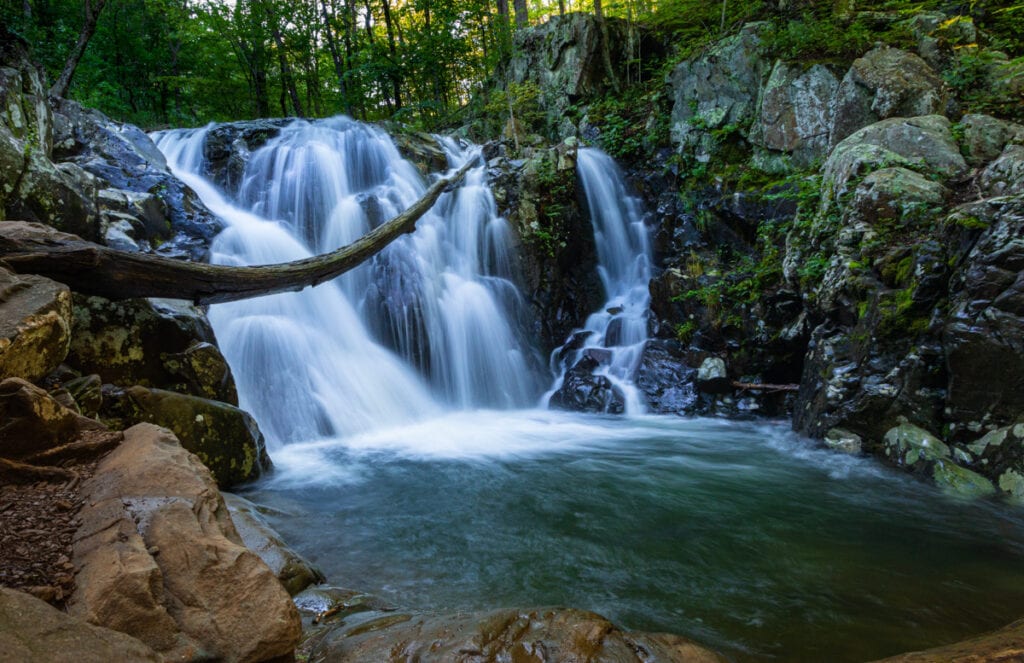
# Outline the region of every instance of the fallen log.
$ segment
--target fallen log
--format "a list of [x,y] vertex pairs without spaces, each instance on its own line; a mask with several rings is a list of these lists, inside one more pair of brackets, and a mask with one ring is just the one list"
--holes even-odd
[[375,255],[400,236],[415,230],[415,224],[433,205],[448,186],[462,179],[471,166],[470,161],[450,177],[440,179],[430,186],[423,196],[398,216],[379,226],[352,243],[333,252],[287,263],[258,266],[230,266],[181,261],[153,255],[120,251],[96,244],[37,223],[17,222],[0,222],[0,264],[18,273],[40,275],[68,285],[73,291],[117,300],[141,297],[155,297],[191,300],[198,304],[221,303],[287,291],[297,291],[332,279],[354,268]]
[[770,392],[795,392],[799,390],[799,384],[775,384],[751,383],[736,381],[732,381],[732,386],[737,389],[746,390],[762,390]]

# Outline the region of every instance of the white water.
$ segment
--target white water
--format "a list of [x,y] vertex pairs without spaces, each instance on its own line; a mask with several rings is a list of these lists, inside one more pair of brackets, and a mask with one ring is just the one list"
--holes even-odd
[[592,223],[599,262],[599,272],[606,297],[604,307],[589,316],[582,330],[588,336],[581,348],[569,353],[555,352],[564,355],[556,371],[559,375],[553,387],[546,395],[546,400],[561,387],[566,371],[585,355],[599,359],[601,365],[593,373],[605,376],[624,395],[626,414],[644,413],[643,399],[633,381],[647,338],[650,272],[652,257],[649,234],[644,224],[640,201],[628,193],[621,171],[607,154],[592,148],[578,150],[577,166]]
[[[516,324],[524,304],[509,277],[510,229],[497,212],[481,162],[454,193],[446,193],[409,236],[399,239],[372,261],[330,283],[296,293],[269,296],[210,307],[210,318],[222,349],[235,373],[242,407],[254,413],[273,451],[287,443],[349,436],[438,416],[449,408],[523,407],[535,402],[540,385],[529,361],[532,350]],[[212,243],[212,261],[225,264],[265,264],[283,262],[327,251],[347,243],[401,211],[423,194],[426,186],[416,169],[403,159],[384,131],[344,118],[313,122],[295,121],[250,157],[236,201],[230,201],[203,174],[202,145],[210,129],[166,132],[155,137],[171,167],[229,227]],[[478,157],[478,152],[447,140],[442,143],[453,168]]]

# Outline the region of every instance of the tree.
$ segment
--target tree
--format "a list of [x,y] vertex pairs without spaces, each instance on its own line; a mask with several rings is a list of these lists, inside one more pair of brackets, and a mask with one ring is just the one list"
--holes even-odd
[[76,44],[69,55],[59,77],[50,90],[50,95],[58,97],[65,97],[76,69],[95,31],[99,17],[106,3],[106,0],[84,0],[84,21]]

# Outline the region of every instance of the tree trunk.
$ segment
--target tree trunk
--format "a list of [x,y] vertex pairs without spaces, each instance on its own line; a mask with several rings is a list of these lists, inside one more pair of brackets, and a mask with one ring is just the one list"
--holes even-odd
[[528,24],[528,12],[526,0],[513,0],[513,3],[515,15],[515,20],[517,29],[527,28]]
[[282,84],[286,89],[291,100],[295,112],[298,117],[305,117],[299,96],[298,95],[294,77],[287,59],[283,38],[283,34],[276,27],[273,31],[273,37],[278,50],[279,64],[282,76]]
[[48,93],[52,96],[62,97],[66,95],[76,69],[85,51],[90,40],[95,32],[98,18],[106,3],[106,0],[85,0],[84,7],[84,23],[77,42],[69,55],[61,74]]
[[0,222],[0,263],[16,272],[38,274],[66,284],[74,291],[118,300],[140,297],[159,297],[191,300],[199,304],[227,302],[286,291],[296,291],[328,281],[354,268],[375,255],[400,236],[413,231],[416,223],[432,206],[448,186],[461,180],[473,163],[469,162],[450,177],[436,181],[420,199],[395,218],[379,226],[354,242],[331,253],[277,265],[242,267],[180,261],[159,256],[119,251],[89,242],[40,224],[21,222]]
[[383,9],[391,63],[391,69],[389,73],[389,78],[391,79],[394,102],[396,111],[402,109],[401,92],[401,78],[399,72],[399,67],[389,1],[387,0],[382,0]]
[[334,66],[340,93],[346,112],[349,116],[353,115],[351,107],[346,91],[346,87],[344,76],[346,67],[332,29],[330,17],[327,6],[327,0],[321,0],[322,17],[325,35]]
[[603,19],[603,15],[602,0],[594,0],[593,5],[594,12],[595,16],[599,19]]

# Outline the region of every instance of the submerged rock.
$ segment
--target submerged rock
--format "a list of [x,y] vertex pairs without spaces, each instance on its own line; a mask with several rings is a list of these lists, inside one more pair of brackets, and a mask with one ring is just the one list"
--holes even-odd
[[726,659],[680,636],[622,631],[599,615],[581,610],[552,608],[528,610],[501,610],[487,613],[437,616],[421,616],[399,613],[351,622],[320,636],[311,648],[310,660],[325,661],[349,660],[378,662],[483,660],[488,661],[601,661],[605,663],[636,663],[655,660],[667,663],[718,663]]
[[292,597],[297,595],[311,585],[324,582],[324,575],[309,562],[286,544],[267,522],[259,511],[259,506],[240,496],[228,493],[222,493],[236,529],[246,547],[255,552],[268,566]]

